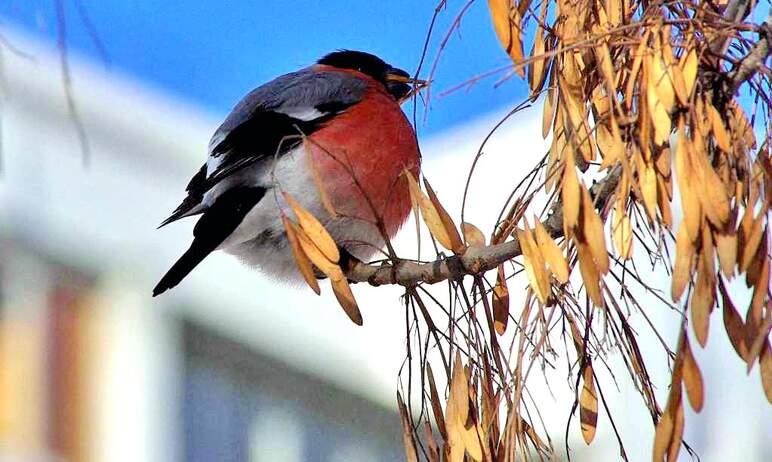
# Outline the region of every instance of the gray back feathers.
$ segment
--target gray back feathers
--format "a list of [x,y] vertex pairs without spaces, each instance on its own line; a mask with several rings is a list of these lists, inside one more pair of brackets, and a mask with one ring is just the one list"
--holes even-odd
[[286,114],[303,112],[316,109],[321,115],[350,106],[361,100],[367,85],[367,81],[347,73],[331,71],[316,72],[308,68],[281,76],[257,88],[246,95],[234,108],[212,137],[211,149],[232,130],[250,119],[258,112],[277,112]]

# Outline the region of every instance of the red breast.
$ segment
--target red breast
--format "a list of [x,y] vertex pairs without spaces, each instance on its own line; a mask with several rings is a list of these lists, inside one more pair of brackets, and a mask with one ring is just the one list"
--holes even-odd
[[328,125],[313,133],[306,144],[320,182],[336,213],[340,215],[359,218],[374,223],[377,216],[382,217],[388,236],[393,237],[409,215],[411,207],[408,185],[403,173],[406,168],[416,177],[420,169],[420,156],[414,130],[398,104],[380,83],[355,71],[349,71],[369,82],[364,99],[333,119]]

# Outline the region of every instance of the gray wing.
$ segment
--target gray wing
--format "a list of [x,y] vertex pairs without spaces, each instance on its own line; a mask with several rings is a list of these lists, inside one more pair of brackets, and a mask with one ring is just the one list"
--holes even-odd
[[250,92],[239,102],[214,134],[210,142],[208,161],[191,180],[187,188],[188,195],[162,226],[183,217],[203,212],[202,200],[205,193],[219,182],[245,167],[265,159],[284,154],[298,145],[302,140],[302,135],[309,135],[323,126],[334,117],[360,101],[363,96],[367,85],[366,81],[349,74],[331,71],[314,71],[309,68],[300,71],[284,75]]
[[[238,127],[265,112],[274,112],[292,116],[305,121],[312,120],[314,110],[324,114],[335,108],[326,106],[335,105],[351,106],[360,100],[366,87],[365,81],[350,74],[331,71],[314,71],[309,68],[284,75],[255,89],[246,95],[234,108],[212,137],[213,141],[223,139]],[[218,142],[211,147],[217,147]]]

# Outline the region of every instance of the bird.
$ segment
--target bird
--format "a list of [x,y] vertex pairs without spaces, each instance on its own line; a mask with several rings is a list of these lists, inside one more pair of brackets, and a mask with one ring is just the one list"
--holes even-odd
[[415,131],[400,105],[425,83],[370,53],[352,50],[338,50],[327,54],[310,66],[278,77],[253,90],[241,99],[211,137],[206,161],[188,183],[185,198],[159,228],[186,217],[200,216],[193,229],[193,240],[189,247],[160,280],[153,290],[154,297],[176,286],[211,253],[217,250],[233,255],[245,264],[281,281],[302,281],[282,221],[282,215],[294,216],[283,194],[288,194],[317,218],[333,238],[344,256],[366,261],[384,247],[386,236],[391,239],[410,216],[411,202],[405,170],[416,177],[420,170],[421,156]]

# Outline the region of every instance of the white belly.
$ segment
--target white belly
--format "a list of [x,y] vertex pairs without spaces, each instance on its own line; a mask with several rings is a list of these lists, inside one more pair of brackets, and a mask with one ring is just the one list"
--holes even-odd
[[[252,209],[237,228],[218,248],[236,256],[245,264],[258,268],[269,275],[283,280],[300,279],[281,221],[281,210],[290,217],[294,216],[281,194],[286,191],[306,209],[319,219],[337,243],[359,259],[367,260],[383,246],[383,241],[375,226],[362,220],[343,217],[331,217],[322,203],[315,183],[308,168],[305,149],[301,146],[279,157],[276,162],[266,162],[246,169],[224,187],[229,187],[235,183],[259,185],[267,189],[265,195]],[[213,200],[221,191],[211,191]]]

